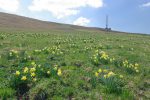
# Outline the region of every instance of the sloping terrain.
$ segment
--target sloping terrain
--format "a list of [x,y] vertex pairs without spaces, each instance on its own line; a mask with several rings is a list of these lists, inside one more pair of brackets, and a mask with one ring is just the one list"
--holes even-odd
[[43,31],[50,30],[65,30],[63,31],[72,30],[79,30],[83,29],[90,30],[95,30],[95,31],[99,30],[103,30],[104,29],[95,28],[91,28],[79,26],[64,24],[57,23],[44,21],[39,20],[26,17],[16,15],[4,13],[0,12],[0,28],[2,29],[15,30],[13,29],[20,30],[45,30]]
[[93,28],[89,28],[77,26],[47,22],[37,20],[19,16],[8,14],[0,13],[0,100],[150,100],[150,40],[150,35],[132,34],[121,34],[118,32],[114,32],[101,31],[104,29]]

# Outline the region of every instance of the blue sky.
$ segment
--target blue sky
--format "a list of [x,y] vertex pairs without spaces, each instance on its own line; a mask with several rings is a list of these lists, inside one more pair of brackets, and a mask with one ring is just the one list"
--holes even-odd
[[48,21],[71,24],[77,25],[95,27],[99,27],[104,28],[105,26],[105,16],[109,14],[109,27],[110,27],[115,30],[122,31],[130,32],[145,33],[150,33],[150,0],[0,0],[0,12],[4,12],[16,14],[29,17],[47,21]]

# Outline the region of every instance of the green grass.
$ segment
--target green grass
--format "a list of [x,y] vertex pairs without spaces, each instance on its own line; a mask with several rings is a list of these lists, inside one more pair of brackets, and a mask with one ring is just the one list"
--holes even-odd
[[[52,68],[56,63],[62,71],[62,75],[59,77],[50,75],[50,77],[44,76],[37,78],[37,82],[33,85],[27,93],[31,99],[37,99],[39,100],[43,98],[55,100],[63,100],[71,98],[77,100],[84,100],[82,99],[91,100],[97,100],[101,98],[104,100],[122,100],[141,99],[150,99],[150,94],[149,90],[150,80],[150,35],[128,34],[108,32],[97,32],[75,31],[71,32],[55,31],[50,31],[48,32],[1,32],[0,35],[0,95],[0,99],[11,98],[17,98],[16,94],[17,90],[11,86],[12,78],[14,75],[15,71],[21,69],[21,68],[17,66],[27,67],[31,61],[35,61],[37,65],[38,64],[47,69]],[[131,74],[126,71],[126,69],[121,66],[117,67],[115,64],[111,63],[106,64],[102,63],[98,65],[93,64],[91,57],[94,55],[96,50],[105,51],[111,58],[114,57],[118,62],[122,61],[126,59],[132,63],[137,63],[140,65],[139,69],[139,73],[133,73]],[[110,92],[108,87],[116,88],[110,85],[109,81],[105,84],[99,81],[99,79],[95,77],[95,72],[100,68],[105,69],[105,68],[118,74],[123,75],[123,80],[125,84],[121,89],[121,93],[115,92]],[[60,47],[57,53],[64,52],[61,54],[53,54],[50,50],[49,54],[42,49],[46,47],[53,48],[53,46]],[[19,51],[19,58],[15,58],[10,59],[9,54],[11,49]],[[30,55],[31,59],[25,63],[20,60],[24,58]],[[43,50],[42,52],[37,53],[33,50]],[[22,53],[26,50],[27,54]],[[113,84],[117,85],[116,80]],[[2,89],[7,88],[6,91]]]

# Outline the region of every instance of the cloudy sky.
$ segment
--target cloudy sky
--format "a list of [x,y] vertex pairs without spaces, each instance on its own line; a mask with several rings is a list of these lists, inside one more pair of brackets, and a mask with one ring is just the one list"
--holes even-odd
[[145,33],[150,33],[150,0],[0,0],[0,12],[4,12],[16,14],[29,17],[47,21],[48,21],[71,24],[84,26],[95,27],[100,27],[104,28],[105,26],[105,16],[109,14],[109,25],[112,29],[122,31],[132,32]]

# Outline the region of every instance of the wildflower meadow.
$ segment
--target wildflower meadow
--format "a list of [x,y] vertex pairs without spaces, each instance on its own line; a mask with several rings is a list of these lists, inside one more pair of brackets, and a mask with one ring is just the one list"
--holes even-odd
[[75,31],[71,32],[59,31],[37,32],[1,32],[0,35],[0,99],[3,100],[70,100],[146,100],[150,99],[149,89],[150,83],[150,36],[145,35],[129,34],[122,33],[104,32],[106,31],[98,32],[89,32],[80,30],[82,31]]

